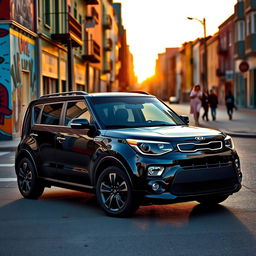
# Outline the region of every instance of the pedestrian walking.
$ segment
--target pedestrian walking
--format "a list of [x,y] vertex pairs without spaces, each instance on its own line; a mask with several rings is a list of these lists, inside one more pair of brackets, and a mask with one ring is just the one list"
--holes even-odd
[[211,110],[212,120],[215,121],[216,119],[216,112],[218,104],[218,98],[213,89],[211,89],[210,92],[209,99],[209,103]]
[[227,111],[228,117],[229,115],[229,120],[232,120],[233,116],[233,109],[236,108],[235,104],[234,97],[231,91],[228,91],[228,92],[225,98],[226,105]]
[[202,119],[205,120],[206,118],[206,121],[209,121],[208,115],[209,107],[209,94],[208,89],[204,89],[203,91],[202,98],[202,106],[204,110],[204,114],[202,115]]
[[194,115],[195,125],[198,126],[199,124],[200,109],[202,104],[202,100],[201,102],[202,97],[202,93],[200,85],[195,85],[190,94],[190,113]]

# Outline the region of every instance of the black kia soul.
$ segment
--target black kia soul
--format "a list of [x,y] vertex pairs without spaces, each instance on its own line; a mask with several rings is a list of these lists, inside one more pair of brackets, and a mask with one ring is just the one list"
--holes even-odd
[[47,95],[30,103],[24,121],[21,140],[17,150],[15,165],[19,190],[25,198],[38,198],[43,192],[45,187],[55,186],[96,193],[97,200],[102,209],[108,214],[114,216],[127,216],[136,210],[139,205],[154,204],[164,204],[196,200],[201,203],[208,204],[217,204],[227,199],[229,195],[240,190],[242,175],[240,168],[240,163],[231,138],[220,131],[189,126],[186,118],[178,115],[154,96],[141,93],[103,93],[89,94],[82,92],[71,92]]

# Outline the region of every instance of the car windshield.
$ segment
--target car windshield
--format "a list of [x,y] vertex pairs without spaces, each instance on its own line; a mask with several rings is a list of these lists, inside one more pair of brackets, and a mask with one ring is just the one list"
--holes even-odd
[[122,96],[118,97],[114,96],[115,97],[93,97],[92,100],[94,110],[99,121],[103,124],[106,129],[121,128],[149,127],[160,126],[171,126],[182,125],[186,124],[179,118],[179,116],[166,106],[160,101],[154,97],[141,97],[137,96],[133,97],[126,97]]

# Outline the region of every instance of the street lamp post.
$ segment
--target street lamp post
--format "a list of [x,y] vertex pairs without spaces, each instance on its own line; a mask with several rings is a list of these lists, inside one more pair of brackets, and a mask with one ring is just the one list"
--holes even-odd
[[191,17],[187,17],[187,19],[191,20],[195,20],[199,22],[200,22],[203,27],[204,33],[204,38],[203,42],[204,46],[203,65],[203,88],[206,89],[208,88],[208,82],[207,65],[207,51],[206,34],[206,20],[204,17],[203,20],[201,20],[197,18]]

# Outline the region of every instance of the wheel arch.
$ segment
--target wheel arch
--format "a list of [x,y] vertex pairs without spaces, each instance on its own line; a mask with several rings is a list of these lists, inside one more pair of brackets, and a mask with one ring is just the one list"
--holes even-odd
[[36,173],[38,176],[38,170],[37,165],[33,157],[33,156],[30,151],[26,149],[22,149],[17,155],[15,159],[15,171],[17,175],[17,165],[22,158],[26,157],[31,160],[31,161],[35,168]]
[[[98,179],[98,178],[104,169],[111,166],[116,166],[124,170],[126,174],[127,175],[133,189],[133,185],[130,173],[129,172],[129,167],[128,167],[118,158],[114,156],[105,156],[100,160],[94,169],[93,174],[93,184],[95,187]],[[131,173],[131,170],[130,171]]]

